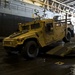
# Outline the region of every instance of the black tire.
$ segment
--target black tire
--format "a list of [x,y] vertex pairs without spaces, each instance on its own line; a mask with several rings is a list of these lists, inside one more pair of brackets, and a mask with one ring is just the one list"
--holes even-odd
[[73,30],[69,31],[71,32],[71,37],[74,37],[74,31]]
[[39,52],[39,48],[36,42],[34,41],[27,41],[29,42],[25,42],[27,43],[23,45],[23,48],[21,54],[22,52],[23,57],[28,58],[33,58],[37,57],[37,56]]
[[70,31],[71,35],[71,37],[74,37],[74,30],[72,30],[69,28],[67,29]]
[[63,39],[63,40],[65,43],[70,42],[71,38],[71,32],[69,30],[67,34]]

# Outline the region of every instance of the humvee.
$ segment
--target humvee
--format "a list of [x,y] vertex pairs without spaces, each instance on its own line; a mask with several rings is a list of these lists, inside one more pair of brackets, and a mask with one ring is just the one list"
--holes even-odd
[[19,23],[19,30],[16,32],[5,38],[4,37],[3,44],[4,48],[5,48],[7,53],[10,54],[14,52],[18,52],[17,51],[23,55],[25,57],[30,58],[34,58],[38,55],[40,47],[44,47],[51,44],[56,42],[60,40],[63,40],[65,42],[69,42],[71,38],[71,30],[65,26],[68,26],[64,24],[66,23],[64,23],[60,21],[58,21],[54,19],[44,19],[42,20],[38,20],[31,22],[25,24]]

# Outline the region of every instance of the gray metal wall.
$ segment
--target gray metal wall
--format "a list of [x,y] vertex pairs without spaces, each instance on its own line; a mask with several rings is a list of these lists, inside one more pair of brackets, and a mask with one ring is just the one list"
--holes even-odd
[[18,27],[18,23],[25,23],[29,21],[30,21],[34,20],[32,18],[32,14],[34,14],[34,9],[36,9],[40,11],[44,10],[43,9],[43,8],[33,5],[27,3],[19,2],[21,1],[11,0],[7,0],[9,1],[5,3],[5,0],[0,0],[0,37],[4,37],[9,35],[16,31]]
[[5,13],[15,15],[26,17],[28,17],[32,18],[32,16],[34,13],[34,9],[36,9],[40,11],[44,9],[42,8],[31,4],[25,3],[21,3],[23,2],[12,0],[8,0],[10,1],[5,3],[5,1],[3,0],[1,0],[0,8],[0,12],[3,13]]
[[18,27],[18,23],[25,23],[29,21],[32,21],[34,19],[25,17],[12,15],[1,13],[0,14],[0,37],[5,37],[11,34],[16,31]]

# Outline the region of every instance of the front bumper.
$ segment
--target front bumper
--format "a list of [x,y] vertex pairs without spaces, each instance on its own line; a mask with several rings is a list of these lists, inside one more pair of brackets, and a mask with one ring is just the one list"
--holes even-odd
[[22,46],[20,45],[16,47],[10,47],[4,46],[4,48],[8,54],[17,54],[21,52],[22,48]]

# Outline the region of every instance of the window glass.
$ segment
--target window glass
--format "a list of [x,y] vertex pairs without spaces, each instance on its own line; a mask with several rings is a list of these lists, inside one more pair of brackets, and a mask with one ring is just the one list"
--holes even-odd
[[25,26],[22,26],[22,30],[29,30],[29,25]]
[[38,23],[34,24],[32,24],[31,27],[31,29],[36,29],[40,27],[40,24]]
[[53,23],[50,23],[46,24],[46,28],[45,26],[46,32],[53,32]]

